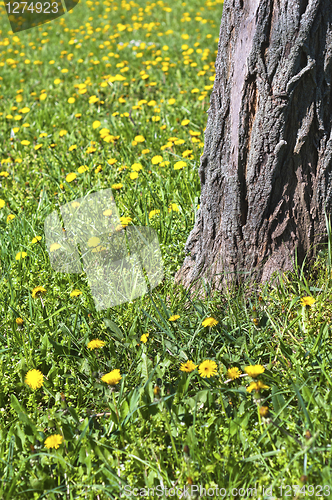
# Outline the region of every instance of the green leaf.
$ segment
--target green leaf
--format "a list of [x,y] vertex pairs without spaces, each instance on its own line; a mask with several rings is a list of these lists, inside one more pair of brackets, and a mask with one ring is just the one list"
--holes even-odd
[[14,410],[18,413],[24,413],[25,411],[25,410],[21,405],[14,394],[11,394],[11,405]]
[[293,381],[291,381],[298,398],[299,404],[302,409],[307,421],[308,426],[311,428],[312,426],[311,420],[307,410],[306,406],[300,393],[297,386],[295,385]]
[[239,432],[239,427],[240,429],[239,423],[235,420],[231,420],[230,425],[230,435],[231,437],[235,435],[235,434]]
[[18,436],[21,441],[22,450],[24,448],[26,439],[26,435],[24,431],[21,428],[17,422],[15,429],[17,437]]
[[126,400],[123,400],[122,405],[121,403],[120,411],[121,419],[124,419],[127,415],[129,411],[129,406]]
[[149,378],[149,369],[151,368],[152,364],[148,357],[147,357],[145,353],[142,353],[141,358],[140,366],[141,374],[141,379],[142,377],[144,381],[147,381]]
[[124,339],[124,336],[119,327],[111,320],[107,318],[104,318],[103,320],[106,326],[112,331],[116,338],[118,338],[120,341]]
[[41,356],[42,358],[46,357],[48,348],[49,346],[48,340],[48,336],[49,335],[45,334],[42,339],[40,351],[41,351]]
[[281,450],[271,451],[257,455],[251,456],[242,460],[242,462],[255,462],[262,459],[262,457],[268,457],[276,455],[283,452],[282,448]]
[[77,424],[79,421],[79,419],[75,409],[72,407],[68,406],[68,409],[71,415],[74,419]]
[[321,344],[321,341],[322,337],[328,334],[328,325],[326,320],[321,326],[320,329],[319,333],[317,337],[314,345],[312,349],[311,350],[312,355],[315,356],[316,352],[318,349],[318,344],[322,345]]
[[[279,389],[275,386],[273,386],[272,389],[272,400],[274,408],[276,414],[279,414],[279,418],[286,419],[288,415],[287,405],[284,398],[282,394],[278,393]],[[280,414],[278,413],[281,412]]]
[[208,396],[209,390],[201,390],[193,397],[188,399],[188,403],[192,409],[193,408],[196,406],[196,401],[197,403],[197,410],[203,404],[201,403],[205,404],[207,400]]
[[222,458],[219,453],[218,453],[214,451],[213,450],[213,455],[217,460],[222,461]]
[[190,382],[191,378],[193,378],[189,375],[191,374],[183,373],[179,380],[176,391],[179,396],[179,398],[183,397],[186,393],[188,389]]

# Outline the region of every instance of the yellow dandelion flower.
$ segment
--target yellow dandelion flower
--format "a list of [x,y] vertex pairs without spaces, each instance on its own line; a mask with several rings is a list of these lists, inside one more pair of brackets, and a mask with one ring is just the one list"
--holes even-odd
[[18,317],[17,319],[16,317],[16,321],[15,319],[17,325],[20,327],[22,327],[24,322],[24,320],[22,318]]
[[76,173],[69,173],[66,177],[66,182],[70,183],[71,182],[76,179],[77,176]]
[[30,143],[30,141],[26,140],[22,140],[21,143],[23,145],[29,145]]
[[239,378],[241,373],[242,373],[239,369],[238,367],[233,367],[229,369],[228,369],[226,374],[228,378],[233,380]]
[[186,162],[181,160],[181,161],[176,162],[174,165],[174,170],[179,170],[186,166],[187,164]]
[[92,125],[93,129],[96,129],[100,127],[101,123],[99,120],[95,120],[97,121],[94,121]]
[[209,360],[205,360],[199,365],[199,369],[198,370],[201,377],[206,378],[204,377],[210,378],[211,376],[215,376],[217,373],[217,365],[215,361]]
[[110,372],[104,375],[101,379],[101,380],[109,385],[114,386],[122,379],[122,376],[120,375],[120,371],[119,369],[115,369]]
[[55,434],[50,436],[44,442],[46,448],[51,449],[49,448],[53,448],[58,449],[60,445],[63,441],[63,437],[59,434]]
[[28,371],[25,378],[25,383],[31,388],[35,390],[43,386],[43,378],[44,377],[41,371],[34,369]]
[[149,212],[149,219],[153,218],[154,216],[160,213],[160,210],[153,210]]
[[159,155],[155,156],[151,159],[152,164],[157,164],[163,161],[163,157]]
[[138,172],[131,172],[130,175],[130,179],[133,180],[134,180],[138,178]]
[[302,297],[301,302],[302,306],[310,306],[310,307],[317,301],[314,298],[310,296],[307,296],[303,298]]
[[60,129],[59,136],[62,137],[68,133],[68,131],[64,129],[62,129],[61,131]]
[[80,290],[76,289],[75,289],[70,293],[70,297],[76,297],[82,294],[82,292]]
[[133,139],[138,143],[144,142],[145,140],[144,136],[140,135],[137,136]]
[[254,390],[257,392],[261,389],[266,389],[270,388],[262,382],[260,381],[258,381],[256,382],[251,382],[249,386],[248,386],[246,390],[250,393]]
[[41,286],[36,286],[32,291],[32,297],[35,298],[42,295],[44,293],[46,293],[46,289],[45,288]]
[[55,242],[56,243],[51,244],[50,247],[50,252],[53,252],[62,247],[61,246],[60,244]]
[[209,317],[204,320],[203,320],[202,324],[204,327],[208,327],[206,326],[212,327],[218,324],[218,321],[212,317]]
[[15,215],[13,214],[9,214],[7,217],[7,223],[14,219],[15,217]]
[[88,247],[95,247],[99,245],[100,241],[101,240],[97,237],[96,236],[89,238],[89,239],[87,243]]
[[117,190],[121,189],[123,186],[123,184],[121,183],[117,184],[113,184],[111,187],[112,189]]
[[0,176],[3,177],[8,177],[9,175],[9,173],[5,171],[1,171],[3,172],[0,172]]
[[175,212],[179,212],[179,208],[177,204],[173,203],[171,204],[170,205],[168,209],[168,212],[175,211]]
[[194,362],[189,360],[186,362],[181,364],[180,370],[184,372],[190,373],[191,372],[195,370],[198,365],[196,365],[193,363]]
[[99,101],[99,100],[96,95],[94,95],[90,97],[89,100],[89,104],[93,104]]
[[138,172],[143,168],[141,164],[139,163],[134,163],[131,167],[132,170]]
[[16,255],[15,259],[18,260],[24,259],[27,255],[27,253],[25,252],[18,252]]
[[98,339],[93,339],[95,340],[90,341],[87,346],[90,350],[98,348],[105,346],[105,342]]
[[69,147],[68,151],[70,152],[77,149],[77,145],[73,145]]
[[190,122],[190,120],[189,119],[185,119],[181,121],[181,125],[184,126],[188,125]]
[[244,370],[250,377],[254,378],[263,373],[265,370],[264,366],[257,364],[259,365],[253,365],[247,366]]
[[85,171],[89,171],[89,169],[87,165],[83,165],[79,167],[78,170],[79,173],[84,173]]
[[148,334],[143,334],[140,339],[142,341],[140,342],[146,343],[148,339]]
[[122,227],[124,227],[128,226],[131,221],[132,223],[132,218],[128,216],[126,217],[127,216],[124,216],[120,217],[120,219]]
[[180,315],[172,315],[171,317],[170,315],[169,321],[176,321],[179,317],[180,319]]

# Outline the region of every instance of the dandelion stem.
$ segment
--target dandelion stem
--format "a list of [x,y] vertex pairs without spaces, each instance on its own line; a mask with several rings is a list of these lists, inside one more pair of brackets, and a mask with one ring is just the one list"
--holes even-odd
[[303,332],[306,333],[306,325],[305,327],[306,313],[305,306],[303,306],[302,311],[302,318]]
[[259,405],[257,402],[257,410],[259,423],[261,434],[263,434],[263,431],[261,418],[259,410]]
[[229,422],[229,417],[227,415],[225,408],[223,399],[222,394],[220,395],[221,405],[223,409],[223,413],[224,412],[227,422]]
[[74,336],[76,328],[78,317],[78,313],[80,305],[80,304],[79,302],[77,307],[75,319],[74,323],[73,334]]
[[177,460],[178,460],[178,456],[174,440],[171,430],[168,420],[167,416],[167,412],[164,401],[163,404],[163,412],[165,419],[165,424],[167,428],[167,430],[170,436],[171,441],[173,450]]
[[115,393],[116,392],[112,391],[113,399],[113,401],[117,418],[118,424],[118,429],[120,434],[121,440],[123,447],[125,447],[125,445],[122,430],[120,422],[119,414],[118,411],[115,397]]

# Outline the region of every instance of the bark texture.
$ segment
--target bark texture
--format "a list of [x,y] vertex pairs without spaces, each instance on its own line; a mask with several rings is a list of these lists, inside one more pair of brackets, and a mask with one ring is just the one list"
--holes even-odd
[[302,263],[306,253],[310,259],[315,255],[315,245],[327,241],[324,213],[332,213],[332,91],[331,87],[332,65],[332,0],[225,0],[222,16],[216,68],[216,78],[210,100],[205,138],[205,145],[200,165],[201,197],[197,218],[186,244],[187,257],[174,279],[187,287],[203,276],[219,288],[233,276],[238,283],[242,273],[249,273],[256,281],[265,282],[275,270],[285,271],[293,268],[294,252],[297,247],[298,262]]

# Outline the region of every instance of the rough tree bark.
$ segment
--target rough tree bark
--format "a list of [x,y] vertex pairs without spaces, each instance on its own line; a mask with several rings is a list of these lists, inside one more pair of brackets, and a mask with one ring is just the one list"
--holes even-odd
[[324,213],[330,214],[332,203],[332,91],[331,84],[332,62],[332,0],[225,0],[222,16],[216,68],[216,78],[210,100],[204,147],[199,170],[201,185],[200,207],[194,227],[186,243],[187,256],[175,279],[187,288],[203,276],[219,288],[232,276],[239,282],[239,273],[247,272],[259,282],[267,281],[275,270],[291,270],[296,248],[299,263],[303,262],[305,254],[311,259],[315,254],[315,245],[327,240]]

